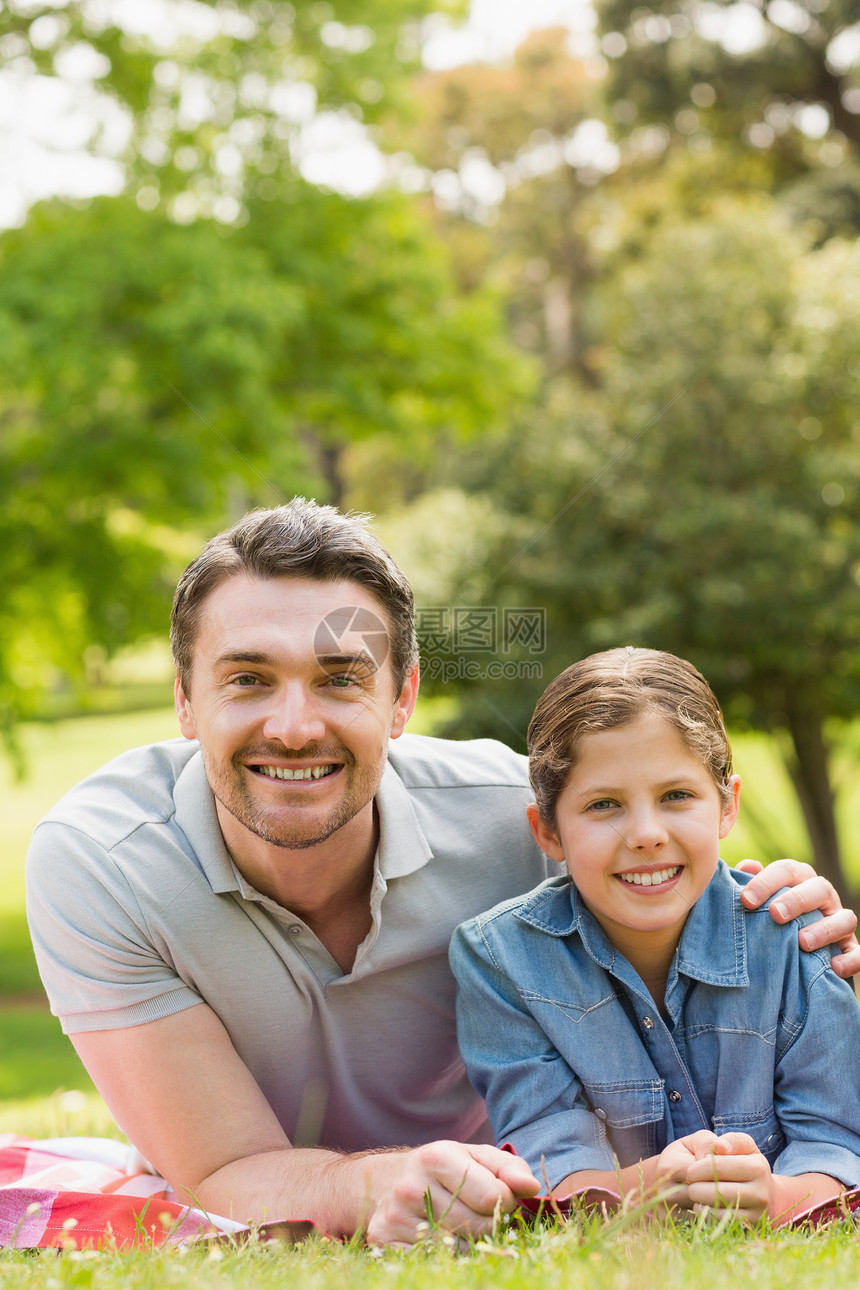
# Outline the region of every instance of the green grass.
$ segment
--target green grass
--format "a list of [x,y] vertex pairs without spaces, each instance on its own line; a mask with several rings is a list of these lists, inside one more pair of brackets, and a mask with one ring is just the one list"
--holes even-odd
[[442,1282],[448,1290],[528,1290],[542,1285],[575,1286],[580,1290],[705,1290],[753,1284],[760,1290],[831,1290],[832,1284],[853,1284],[860,1272],[860,1247],[854,1227],[842,1225],[817,1233],[768,1233],[763,1229],[744,1230],[715,1218],[687,1224],[633,1225],[622,1215],[608,1222],[582,1217],[561,1228],[551,1225],[538,1230],[500,1230],[493,1238],[477,1242],[470,1251],[458,1254],[443,1244],[419,1246],[407,1251],[366,1249],[317,1238],[299,1246],[226,1243],[222,1246],[124,1254],[77,1252],[0,1253],[0,1280],[4,1286],[59,1290],[79,1286],[102,1290],[157,1290],[175,1286],[190,1290],[280,1290],[286,1284],[308,1290],[359,1290],[433,1290]]

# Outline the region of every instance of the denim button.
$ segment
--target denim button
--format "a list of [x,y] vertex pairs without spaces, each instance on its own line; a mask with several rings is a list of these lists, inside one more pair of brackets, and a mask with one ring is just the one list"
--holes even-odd
[[682,1100],[682,1096],[680,1092],[676,1090],[673,1090],[668,1093],[668,1098],[670,1102],[674,1103],[678,1103]]
[[599,1120],[604,1121],[607,1119],[607,1113],[603,1109],[598,1107],[594,1109],[594,1113]]
[[649,1030],[653,1029],[654,1025],[654,1022],[652,1018],[646,1015],[642,1020],[643,1027]]

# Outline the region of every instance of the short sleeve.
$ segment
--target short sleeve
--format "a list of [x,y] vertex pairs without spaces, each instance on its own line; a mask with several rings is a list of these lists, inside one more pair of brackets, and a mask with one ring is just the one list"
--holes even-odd
[[27,912],[37,965],[54,1014],[59,1017],[65,1033],[121,1028],[168,1016],[201,1002],[200,996],[188,986],[156,948],[131,887],[112,857],[86,834],[68,824],[45,822],[36,829],[27,859]]

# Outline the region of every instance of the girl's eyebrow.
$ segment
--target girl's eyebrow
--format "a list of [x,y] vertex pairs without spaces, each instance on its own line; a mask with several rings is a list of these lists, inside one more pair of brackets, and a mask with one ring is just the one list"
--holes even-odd
[[[568,784],[576,789],[580,796],[614,796],[623,793],[627,786],[623,783],[609,785],[599,782],[592,785],[576,786],[568,779]],[[672,776],[656,784],[649,786],[660,792],[670,788],[687,787],[693,786],[689,771]]]

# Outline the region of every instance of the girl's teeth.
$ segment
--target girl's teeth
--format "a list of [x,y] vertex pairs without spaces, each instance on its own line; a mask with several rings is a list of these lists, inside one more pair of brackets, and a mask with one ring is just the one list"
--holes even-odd
[[632,885],[653,886],[669,880],[680,871],[680,865],[662,870],[642,873],[622,873],[618,875],[621,880]]

